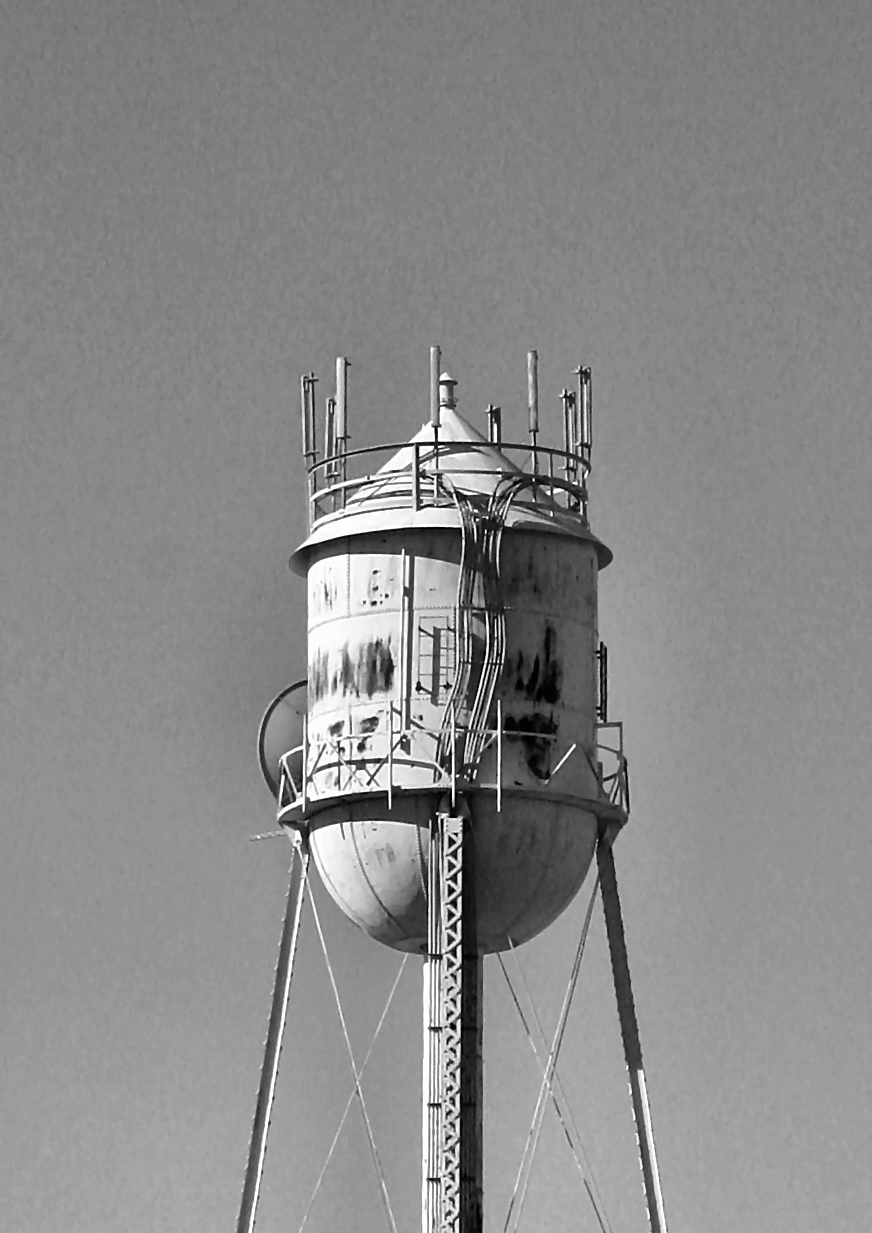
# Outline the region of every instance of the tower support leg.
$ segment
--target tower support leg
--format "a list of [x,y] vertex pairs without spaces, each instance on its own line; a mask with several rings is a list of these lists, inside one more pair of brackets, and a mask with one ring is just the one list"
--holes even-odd
[[287,904],[276,969],[274,990],[246,1171],[236,1233],[253,1233],[263,1170],[271,1111],[274,1098],[302,910],[306,891],[309,851],[306,838],[296,833],[292,836],[292,860]]
[[428,947],[424,976],[424,1083],[422,1233],[482,1233],[482,961],[477,949],[472,841],[468,819],[450,814],[439,814],[431,830],[428,908]]
[[601,835],[597,847],[597,857],[603,906],[625,1057],[629,1078],[651,1233],[667,1233],[667,1229],[654,1143],[653,1131],[642,1060],[642,1054],[629,968],[613,852],[611,842]]

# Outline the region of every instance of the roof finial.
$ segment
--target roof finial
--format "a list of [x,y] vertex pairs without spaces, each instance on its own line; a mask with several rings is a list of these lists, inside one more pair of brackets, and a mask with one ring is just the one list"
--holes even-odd
[[439,379],[439,402],[440,406],[448,409],[454,409],[456,406],[456,400],[454,392],[458,382],[447,372],[443,372]]

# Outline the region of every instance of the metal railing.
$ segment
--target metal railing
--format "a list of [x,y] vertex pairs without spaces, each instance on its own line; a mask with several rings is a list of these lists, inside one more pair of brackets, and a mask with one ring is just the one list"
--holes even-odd
[[[529,492],[518,497],[516,503],[553,516],[559,513],[574,515],[587,525],[589,461],[574,453],[527,443],[501,443],[497,446],[473,441],[391,443],[358,449],[320,459],[307,468],[309,530],[354,508],[365,509],[410,508],[414,510],[430,507],[453,505],[452,489],[489,497],[494,479],[510,481],[522,474],[529,480]],[[381,457],[387,460],[403,449],[409,452],[409,465],[395,470],[380,470],[376,461]],[[493,467],[495,447],[510,460],[517,455],[520,461],[502,471]],[[467,465],[471,455],[481,455],[481,467]],[[457,465],[462,455],[465,465]]]
[[[438,761],[434,754],[446,735],[444,728],[429,728],[422,725],[397,726],[401,709],[391,704],[385,709],[389,722],[381,733],[350,734],[309,741],[305,724],[303,743],[286,752],[280,759],[281,772],[278,799],[278,820],[285,825],[299,824],[314,804],[324,804],[345,796],[384,795],[390,810],[395,793],[419,791],[449,792],[453,802],[457,792],[472,790],[494,791],[499,812],[502,807],[507,744],[513,748],[526,738],[552,744],[556,763],[540,782],[548,790],[574,754],[584,758],[596,783],[598,803],[616,815],[628,815],[630,806],[628,766],[623,747],[623,724],[618,722],[595,725],[596,751],[591,755],[578,740],[567,745],[558,735],[505,731],[501,706],[498,702],[496,727],[483,730],[483,743],[475,766],[463,765],[457,757],[462,729],[451,727],[448,759]],[[479,773],[485,753],[494,749],[489,775]],[[410,772],[432,775],[432,782],[410,782]],[[383,750],[371,747],[381,734]],[[565,745],[558,758],[558,741]],[[427,751],[427,743],[432,744],[433,757]]]
[[596,727],[599,756],[599,782],[610,803],[626,815],[630,813],[630,790],[628,765],[623,746],[623,723],[619,721],[597,723]]

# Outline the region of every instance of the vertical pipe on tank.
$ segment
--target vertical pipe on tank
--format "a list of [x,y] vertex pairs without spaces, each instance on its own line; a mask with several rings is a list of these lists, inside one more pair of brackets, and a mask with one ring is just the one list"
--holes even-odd
[[580,365],[573,371],[577,378],[577,390],[574,402],[573,429],[574,446],[573,453],[578,457],[583,456],[582,442],[584,441],[583,418],[584,394],[584,375],[587,369]]
[[497,770],[496,803],[497,813],[501,812],[502,798],[502,757],[503,753],[502,742],[503,719],[502,718],[502,700],[498,698],[496,710],[497,730],[497,740],[496,763]]
[[605,725],[608,721],[608,648],[604,642],[600,640],[596,656],[598,663],[598,700],[596,710],[598,720]]
[[431,346],[430,351],[430,422],[434,429],[434,435],[440,424],[440,383],[441,351],[439,346]]
[[501,408],[493,405],[489,404],[486,410],[488,421],[488,438],[490,442],[499,445],[501,442]]
[[327,397],[325,407],[325,459],[328,463],[326,470],[328,478],[333,475],[332,464],[336,449],[336,400],[332,397]]
[[[342,484],[346,483],[347,475],[345,454],[347,450],[348,432],[347,409],[347,377],[349,362],[347,358],[339,356],[336,360],[336,450],[339,460],[337,467],[337,476]],[[344,508],[345,502],[345,490],[343,486],[340,498],[340,506]]]
[[[573,416],[574,404],[574,395],[568,389],[564,388],[561,393],[563,420],[563,447],[565,456],[564,463],[564,478],[568,484],[572,481],[574,472],[572,457],[574,453],[574,420]],[[572,503],[571,494],[567,493],[567,503],[570,507]]]
[[592,453],[592,376],[590,367],[583,369],[582,378],[583,384],[580,393],[583,399],[582,406],[582,428],[581,451],[584,464],[581,477],[582,501],[582,514],[587,519],[587,479],[590,469]]
[[420,509],[420,449],[419,444],[416,440],[413,444],[412,477],[412,502],[414,511]]
[[317,463],[317,427],[316,412],[315,387],[317,379],[314,373],[309,373],[309,415],[310,419],[309,428],[309,437],[311,442],[313,463]]
[[411,727],[412,663],[413,645],[414,597],[414,556],[403,547],[401,554],[401,606],[400,650],[399,695],[402,733],[407,734]]
[[529,430],[533,454],[533,467],[534,473],[538,471],[537,442],[539,427],[538,389],[538,354],[536,350],[530,350],[527,356],[528,410]]
[[433,501],[434,507],[438,502],[438,473],[439,465],[438,440],[440,421],[440,385],[441,351],[440,346],[431,346],[430,351],[430,423],[433,430],[434,453],[433,492]]
[[347,372],[350,362],[344,357],[336,357],[336,392],[337,414],[337,427],[336,434],[338,451],[342,453],[347,436]]
[[311,436],[311,427],[309,413],[309,374],[301,374],[300,384],[301,417],[302,439],[302,451],[308,466],[313,450]]
[[305,373],[300,375],[300,398],[302,441],[302,452],[304,456],[307,469],[307,515],[310,526],[313,515],[312,499],[314,494],[314,477],[311,473],[312,455],[311,428],[308,403],[308,377]]
[[304,818],[307,810],[308,780],[309,776],[308,741],[308,714],[302,715],[302,748],[301,785],[301,809],[302,815]]
[[589,462],[591,457],[592,449],[592,375],[590,367],[581,368],[580,377],[581,426],[581,450],[583,458]]
[[313,499],[317,489],[317,474],[313,469],[317,463],[317,451],[314,388],[316,380],[314,373],[300,375],[300,384],[302,451],[304,455],[308,474],[309,524],[316,513]]
[[399,651],[398,693],[399,703],[401,732],[405,732],[409,729],[406,720],[406,676],[405,665],[407,656],[406,651],[406,636],[407,620],[406,616],[407,596],[406,568],[407,564],[407,556],[405,546],[401,549],[400,564],[400,624],[398,637]]
[[[337,467],[335,459],[336,451],[336,403],[334,397],[328,397],[325,406],[325,465],[324,472],[327,489],[331,487],[337,476]],[[335,491],[332,497],[332,508],[335,512],[337,507]]]

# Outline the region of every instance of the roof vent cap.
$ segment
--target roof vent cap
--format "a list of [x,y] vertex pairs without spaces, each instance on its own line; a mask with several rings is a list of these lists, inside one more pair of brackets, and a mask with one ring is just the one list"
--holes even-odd
[[439,379],[439,405],[441,407],[454,410],[456,406],[455,389],[457,382],[448,372],[443,372]]

